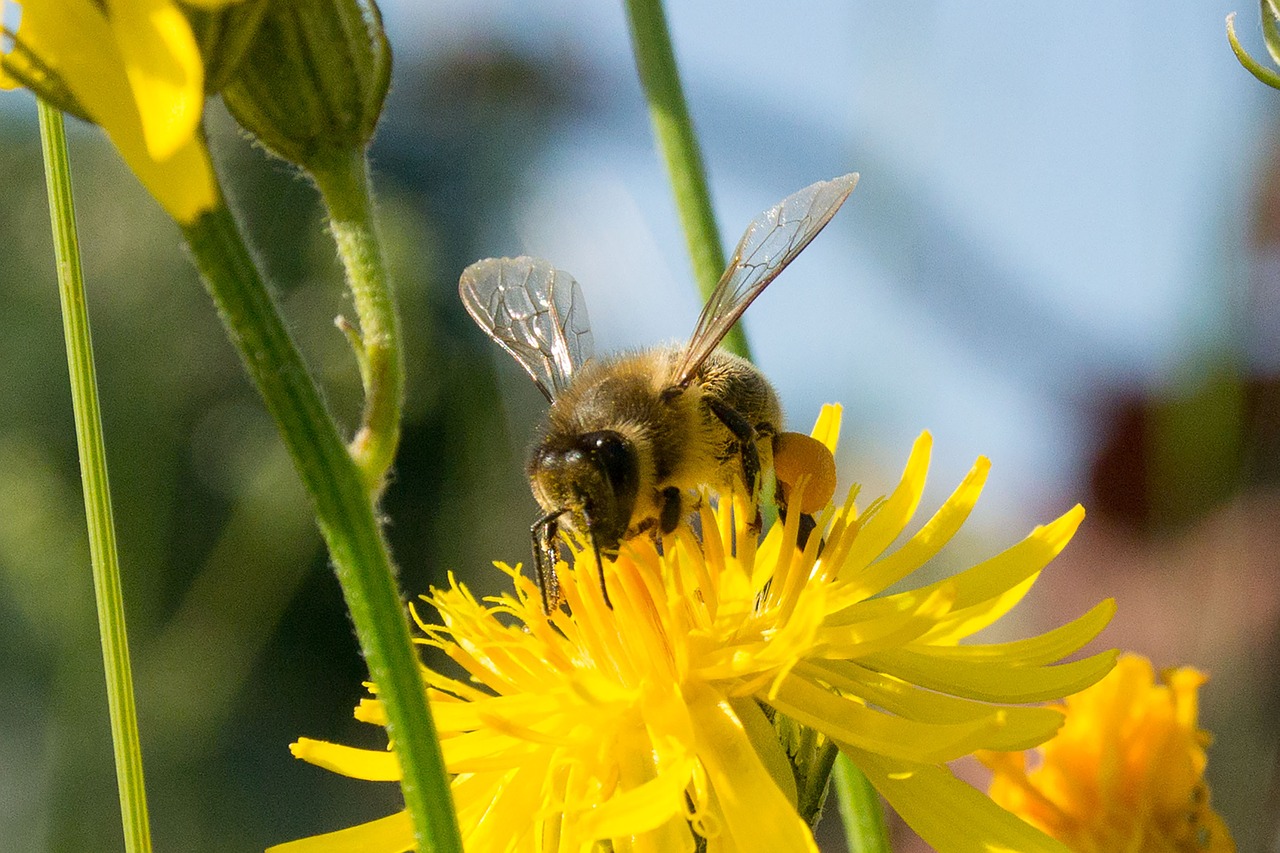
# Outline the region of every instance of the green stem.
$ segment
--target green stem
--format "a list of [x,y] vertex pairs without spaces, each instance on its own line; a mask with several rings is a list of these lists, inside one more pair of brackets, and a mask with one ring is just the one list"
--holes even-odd
[[1227,15],[1226,22],[1227,34],[1231,48],[1242,65],[1261,82],[1274,88],[1280,89],[1280,76],[1277,72],[1262,65],[1246,52],[1239,42],[1234,27],[1235,12]]
[[461,844],[437,736],[426,698],[404,608],[364,475],[344,445],[227,208],[221,205],[183,228],[186,240],[231,337],[279,430],[311,499],[367,663],[388,717],[387,729],[400,765],[404,796],[421,853],[459,853]]
[[[709,296],[724,271],[726,262],[712,207],[701,155],[683,91],[661,0],[627,0],[626,5],[637,69],[648,103],[657,141],[664,157],[687,241],[698,286],[704,298]],[[736,325],[722,341],[724,348],[749,358],[748,345],[740,327]]]
[[91,337],[77,235],[65,132],[61,112],[39,100],[38,108],[64,328],[101,645],[106,677],[107,697],[126,850],[130,853],[146,853],[152,849],[125,617]]
[[866,777],[850,760],[847,756],[842,753],[836,759],[832,779],[850,853],[891,853],[892,849],[887,834],[882,806],[877,793]]
[[405,379],[399,320],[377,233],[367,160],[361,150],[350,149],[311,166],[311,171],[330,214],[330,227],[343,262],[360,327],[350,335],[361,370],[365,394],[365,405],[361,428],[349,446],[372,492],[380,492],[398,445]]

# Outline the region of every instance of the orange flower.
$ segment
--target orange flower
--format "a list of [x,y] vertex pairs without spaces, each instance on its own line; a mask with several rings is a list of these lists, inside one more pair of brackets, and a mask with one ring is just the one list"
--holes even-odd
[[1207,678],[1191,667],[1164,672],[1162,685],[1156,683],[1151,662],[1142,656],[1123,655],[1113,672],[1101,682],[1065,700],[1066,723],[1057,735],[1037,750],[1043,756],[1038,766],[1028,772],[1027,753],[982,753],[978,755],[995,773],[989,792],[993,800],[1081,853],[1229,853],[1236,849],[1226,825],[1211,807],[1209,790],[1203,778],[1210,734],[1197,728],[1199,688]]

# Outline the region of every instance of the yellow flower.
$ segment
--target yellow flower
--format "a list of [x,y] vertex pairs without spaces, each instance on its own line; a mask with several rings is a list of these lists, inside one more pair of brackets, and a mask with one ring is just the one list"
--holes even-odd
[[[700,537],[684,526],[658,547],[643,536],[626,542],[618,559],[603,565],[613,608],[604,604],[593,558],[575,546],[581,570],[562,565],[559,572],[570,611],[544,616],[536,585],[513,569],[514,593],[480,602],[456,582],[429,597],[441,624],[419,623],[427,638],[469,673],[467,683],[423,669],[467,851],[582,851],[608,839],[616,851],[694,851],[696,831],[713,851],[817,851],[809,828],[797,814],[794,772],[768,716],[775,711],[823,733],[847,753],[906,820],[939,851],[1059,851],[1062,847],[951,775],[943,763],[981,748],[1021,749],[1044,741],[1061,726],[1059,711],[1019,705],[1068,695],[1101,678],[1115,662],[1113,652],[1054,666],[1093,638],[1108,623],[1115,605],[1106,600],[1078,619],[1040,637],[1007,643],[960,646],[958,641],[996,621],[1023,597],[1043,568],[1069,540],[1084,514],[1078,506],[1013,547],[951,578],[893,594],[881,593],[931,559],[961,526],[977,498],[989,467],[982,459],[930,521],[898,549],[884,554],[910,520],[921,496],[932,442],[926,433],[916,443],[898,489],[860,513],[853,500],[825,509],[805,549],[797,548],[798,513],[773,526],[760,542],[750,527],[756,510],[739,497],[702,501]],[[409,819],[403,814],[274,848],[277,853],[393,852],[413,849]],[[303,739],[292,746],[294,755],[336,772],[368,780],[397,780],[396,755]],[[840,409],[825,408],[814,436],[834,449]],[[357,719],[383,725],[383,709],[374,697],[357,707]]]
[[[177,221],[188,224],[219,201],[208,153],[199,131],[204,101],[204,70],[199,49],[187,19],[175,0],[23,0],[16,32],[6,31],[7,48],[0,58],[0,88],[27,87],[59,107],[75,113],[101,126],[146,188]],[[208,7],[225,5],[235,0],[201,0],[193,5]]]
[[1041,763],[1028,772],[1026,753],[985,753],[980,756],[995,772],[990,791],[992,799],[1082,853],[1229,853],[1236,849],[1226,825],[1210,805],[1209,789],[1203,780],[1209,734],[1197,728],[1198,690],[1207,678],[1190,667],[1164,672],[1164,684],[1156,684],[1150,660],[1126,653],[1106,679],[1065,701],[1066,723],[1057,736],[1041,747]]

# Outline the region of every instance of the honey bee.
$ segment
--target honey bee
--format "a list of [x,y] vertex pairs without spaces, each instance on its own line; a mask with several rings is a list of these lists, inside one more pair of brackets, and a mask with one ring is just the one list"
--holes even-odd
[[[670,534],[687,513],[689,492],[704,486],[725,490],[739,477],[754,493],[762,471],[771,469],[783,420],[778,398],[767,379],[750,362],[717,347],[750,304],[826,225],[855,187],[857,173],[808,186],[760,214],[747,228],[704,308],[688,342],[592,360],[593,343],[581,289],[574,279],[543,260],[526,257],[479,260],[461,275],[459,291],[464,307],[480,327],[521,365],[551,404],[526,468],[532,492],[545,513],[531,526],[536,577],[545,613],[562,604],[555,570],[558,532],[562,525],[592,546],[606,603],[602,556],[615,556],[622,541],[642,533]],[[779,506],[784,510],[785,488],[779,488]]]

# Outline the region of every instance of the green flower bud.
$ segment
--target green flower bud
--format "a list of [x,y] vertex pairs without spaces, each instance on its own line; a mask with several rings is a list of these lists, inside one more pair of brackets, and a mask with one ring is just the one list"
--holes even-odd
[[371,141],[389,85],[391,53],[374,0],[271,0],[253,40],[230,81],[222,91],[223,98],[234,117],[271,152],[308,170],[336,155],[363,150]]
[[220,92],[232,78],[255,36],[268,5],[268,0],[245,0],[226,6],[184,5],[184,11],[190,23],[204,62],[205,73],[204,86],[205,92],[212,95]]

